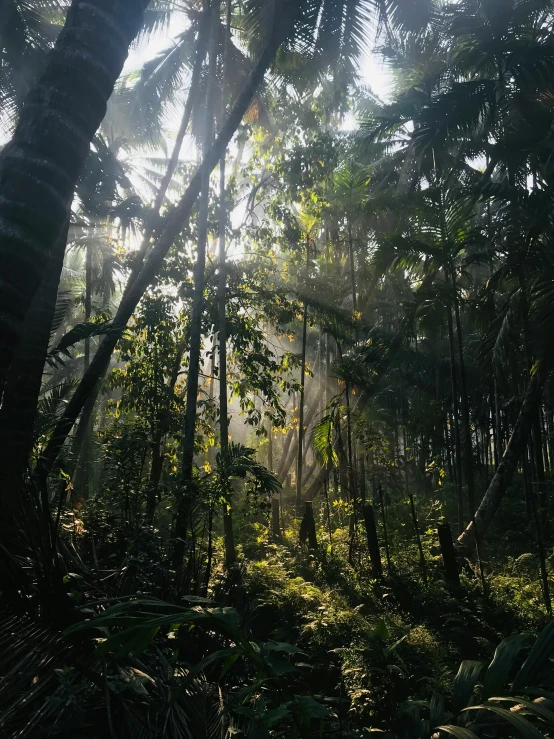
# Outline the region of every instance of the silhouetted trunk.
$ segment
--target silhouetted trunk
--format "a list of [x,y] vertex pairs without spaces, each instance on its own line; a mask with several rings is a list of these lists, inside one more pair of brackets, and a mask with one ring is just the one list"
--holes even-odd
[[458,566],[450,527],[448,522],[444,521],[438,524],[438,534],[440,547],[445,573],[446,580],[452,585],[456,587],[460,587],[460,580]]
[[271,508],[272,513],[271,522],[272,520],[271,528],[273,537],[277,538],[281,536],[280,515],[280,503],[278,497],[274,497],[271,502],[272,510]]
[[378,489],[379,500],[381,511],[382,520],[383,528],[383,533],[388,572],[390,576],[392,570],[392,566],[390,552],[388,533],[387,519],[383,489],[381,484],[379,484]]
[[[220,442],[222,455],[227,457],[229,444],[228,412],[227,373],[227,342],[226,319],[227,294],[226,251],[226,232],[228,217],[226,199],[226,188],[225,155],[220,160],[219,221],[219,259],[218,294],[218,326],[219,348],[219,392]],[[236,562],[236,554],[233,525],[232,498],[230,493],[228,503],[223,507],[224,531],[225,564],[228,569]],[[226,30],[223,69],[223,81],[221,119],[223,120],[225,113],[225,100],[228,64],[228,47],[231,22],[231,0],[227,0],[226,17]]]
[[[156,276],[169,250],[174,243],[191,213],[201,189],[202,182],[218,163],[247,111],[259,85],[272,62],[282,41],[292,26],[295,18],[292,13],[282,17],[274,16],[278,21],[274,25],[266,46],[237,99],[222,130],[192,179],[178,204],[168,217],[160,237],[148,255],[140,272],[127,288],[113,323],[123,331],[144,293]],[[62,417],[58,423],[43,457],[41,471],[43,476],[50,472],[71,429],[91,392],[107,367],[118,339],[118,335],[114,332],[102,340],[89,369],[78,386]],[[280,4],[276,3],[276,13]]]
[[459,402],[454,335],[451,308],[447,305],[447,319],[449,343],[450,360],[451,383],[453,406],[454,440],[454,448],[456,476],[458,527],[460,533],[463,529],[464,520],[463,501],[462,470],[462,460],[459,419]]
[[374,575],[377,579],[382,577],[382,565],[379,545],[374,515],[373,506],[369,503],[365,503],[363,507],[364,520],[368,545],[368,549]]
[[50,256],[69,216],[75,186],[89,152],[90,144],[106,112],[107,102],[124,65],[130,45],[141,27],[147,0],[74,0],[68,11],[65,24],[56,41],[43,74],[25,100],[13,137],[0,154],[0,393],[3,389],[15,349],[21,337],[25,317],[42,279]]
[[510,483],[526,444],[531,428],[534,416],[540,404],[542,393],[549,369],[548,363],[543,361],[529,382],[521,408],[511,436],[505,450],[501,461],[475,514],[475,520],[470,523],[458,538],[459,544],[468,551],[474,550],[476,532],[480,542],[489,527]]
[[[306,300],[304,300],[303,313],[301,354],[300,385],[299,416],[298,441],[297,462],[296,489],[296,510],[298,516],[300,514],[302,499],[303,452],[304,448],[304,421],[305,387],[306,352],[308,317],[308,308]],[[307,235],[306,242],[306,282],[310,265],[310,242],[309,235]]]
[[16,531],[14,521],[21,512],[21,494],[24,475],[27,469],[34,440],[34,427],[46,356],[48,349],[58,289],[63,263],[68,230],[67,225],[47,265],[46,273],[33,299],[25,320],[21,340],[16,349],[8,375],[0,412],[0,491],[0,525],[2,532],[0,539],[5,547]]
[[461,410],[462,426],[463,433],[462,438],[464,452],[463,456],[465,465],[465,479],[468,491],[468,495],[469,517],[471,518],[475,510],[475,499],[472,444],[468,394],[461,323],[458,298],[456,291],[456,283],[454,271],[451,273],[456,325],[460,373]]
[[301,546],[308,545],[309,550],[313,551],[317,549],[317,539],[314,515],[313,504],[310,500],[305,503],[305,511],[300,526],[299,539]]
[[306,355],[307,328],[308,312],[307,305],[305,302],[303,311],[301,365],[299,412],[298,443],[297,452],[297,466],[296,489],[296,502],[297,516],[301,510],[302,496],[303,451],[304,445],[304,419],[305,385]]
[[[173,565],[177,570],[182,564],[187,530],[194,462],[194,449],[196,433],[197,408],[202,339],[202,323],[204,307],[205,272],[210,196],[210,171],[205,170],[202,177],[197,226],[198,231],[196,261],[194,268],[194,284],[191,315],[189,356],[187,377],[185,418],[183,431],[182,452],[180,475],[180,496],[175,523],[175,535],[176,539],[173,557]],[[208,76],[208,85],[206,95],[206,113],[203,145],[205,159],[212,145],[214,122],[214,107],[215,103],[220,13],[220,2],[216,0],[211,7],[212,18],[211,27]]]
[[[90,415],[83,430],[83,437],[80,451],[80,455],[78,459],[73,482],[74,495],[78,499],[87,499],[89,495],[90,465],[91,457],[92,433],[92,413]],[[88,242],[86,248],[85,283],[85,324],[90,321],[92,313],[92,244]],[[91,340],[88,336],[84,342],[84,360],[83,373],[87,372],[90,366],[90,358]]]

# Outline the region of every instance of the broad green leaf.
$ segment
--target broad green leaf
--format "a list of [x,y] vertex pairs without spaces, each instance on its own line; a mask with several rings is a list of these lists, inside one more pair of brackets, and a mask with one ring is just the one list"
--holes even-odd
[[483,704],[478,706],[471,706],[464,709],[464,711],[481,710],[491,712],[507,722],[519,733],[526,739],[544,739],[544,735],[526,719],[516,713],[500,707],[488,704]]
[[469,730],[465,728],[454,725],[442,725],[433,729],[433,732],[439,731],[447,733],[455,737],[455,739],[479,739],[479,737]]
[[506,697],[491,697],[488,702],[495,701],[510,702],[515,704],[525,706],[527,709],[546,721],[549,722],[550,726],[554,728],[554,712],[544,707],[539,703],[521,698],[517,697]]
[[483,696],[486,700],[491,696],[497,693],[505,686],[509,679],[510,673],[519,654],[524,646],[531,642],[532,636],[526,633],[513,635],[503,640],[497,647],[493,658],[487,670],[483,685]]
[[538,637],[529,655],[513,681],[512,686],[512,691],[516,692],[524,688],[535,680],[539,672],[542,667],[550,657],[554,649],[554,620],[546,626]]
[[452,697],[452,709],[454,713],[458,713],[467,706],[473,693],[475,686],[482,676],[484,669],[484,663],[478,661],[464,660],[461,664],[458,672],[454,681]]

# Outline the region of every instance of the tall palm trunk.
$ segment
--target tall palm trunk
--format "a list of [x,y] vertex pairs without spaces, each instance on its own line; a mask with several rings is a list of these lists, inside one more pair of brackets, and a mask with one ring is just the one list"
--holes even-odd
[[[303,469],[304,431],[305,382],[306,362],[306,350],[308,318],[308,307],[306,299],[304,299],[302,330],[301,360],[300,381],[299,419],[298,436],[297,465],[296,488],[296,507],[297,515],[300,515],[302,504],[302,479]],[[306,239],[306,281],[310,264],[310,238],[308,233]]]
[[2,528],[0,539],[5,546],[16,533],[15,521],[19,518],[23,479],[33,445],[33,432],[45,360],[48,348],[59,282],[63,264],[67,234],[67,226],[52,255],[42,282],[34,297],[26,317],[21,340],[16,350],[8,375],[0,413],[0,489],[3,493],[0,497],[0,524]]
[[[197,251],[194,273],[194,288],[191,317],[189,359],[187,385],[185,421],[184,425],[181,474],[183,482],[187,483],[192,478],[200,365],[202,333],[202,321],[204,302],[206,250],[208,237],[208,222],[210,195],[210,172],[205,171],[202,180],[199,205]],[[216,79],[218,44],[218,33],[220,4],[216,1],[212,7],[212,22],[208,76],[209,82],[206,97],[206,113],[203,148],[205,158],[212,144],[214,117],[214,99],[216,87]]]
[[[226,230],[228,218],[226,203],[226,186],[225,155],[223,155],[220,162],[219,245],[218,307],[219,359],[220,442],[222,455],[225,459],[228,453],[228,439],[229,435],[228,424],[227,365],[226,297],[227,280],[226,271]],[[224,506],[223,514],[224,530],[225,563],[226,567],[230,567],[236,562],[231,499]],[[228,49],[231,20],[231,0],[227,0],[226,15],[226,32],[223,65],[223,78],[221,120],[225,114],[225,101],[228,63]]]
[[471,517],[475,511],[475,496],[473,466],[473,456],[468,394],[462,331],[458,298],[456,290],[456,281],[454,269],[451,274],[453,293],[456,327],[460,373],[460,391],[461,403],[462,437],[465,478],[468,491],[468,496],[469,516]]
[[300,515],[302,503],[302,483],[303,461],[304,435],[304,421],[305,387],[306,355],[307,330],[308,312],[307,303],[304,301],[302,332],[301,366],[299,412],[297,460],[296,495],[296,505],[297,515]]
[[455,446],[455,466],[456,476],[458,528],[459,534],[463,529],[464,516],[463,508],[462,463],[459,417],[459,399],[456,366],[456,359],[452,315],[450,306],[447,306],[447,318],[450,356],[451,387],[452,391],[453,403],[454,438]]
[[[206,170],[203,174],[201,188],[198,217],[198,232],[196,261],[194,269],[194,287],[191,316],[189,357],[187,381],[186,402],[180,479],[182,488],[180,500],[175,521],[175,534],[176,540],[173,557],[173,564],[176,569],[180,568],[184,553],[185,540],[187,532],[191,491],[190,486],[193,476],[198,391],[201,362],[202,322],[204,306],[205,272],[210,194],[210,171]],[[206,113],[203,148],[205,159],[212,145],[214,122],[214,106],[215,102],[220,13],[220,1],[216,0],[211,7],[212,18],[208,74],[208,86],[206,96]]]
[[64,27],[59,35],[44,72],[24,103],[19,121],[12,138],[0,155],[0,392],[3,387],[17,345],[20,339],[26,314],[43,277],[44,269],[67,220],[76,183],[89,152],[90,144],[105,114],[108,100],[128,54],[128,48],[140,29],[148,0],[73,0]]
[[[89,496],[90,465],[91,457],[92,433],[92,413],[87,420],[86,425],[83,429],[83,437],[82,444],[73,483],[73,487],[77,497],[86,500]],[[86,249],[85,282],[85,322],[89,323],[92,313],[92,244],[88,243]],[[90,366],[90,360],[91,338],[87,337],[84,343],[84,372],[87,372]]]
[[[201,189],[202,181],[214,168],[220,160],[247,110],[264,76],[274,59],[280,45],[294,22],[294,15],[287,15],[274,23],[267,42],[256,64],[244,85],[219,135],[189,184],[179,203],[168,218],[163,232],[147,257],[139,273],[128,286],[113,322],[123,331],[144,293],[156,276],[169,250],[178,236],[191,213]],[[50,472],[69,433],[99,379],[106,370],[118,339],[117,333],[104,337],[91,363],[89,370],[82,379],[57,426],[45,451],[41,465],[42,476]]]
[[464,549],[470,551],[475,548],[476,540],[475,535],[477,531],[478,540],[481,541],[496,513],[519,462],[521,456],[525,448],[532,425],[533,419],[540,404],[543,390],[548,374],[551,362],[543,360],[536,373],[530,379],[518,417],[500,463],[476,512],[474,518],[457,539],[459,543]]

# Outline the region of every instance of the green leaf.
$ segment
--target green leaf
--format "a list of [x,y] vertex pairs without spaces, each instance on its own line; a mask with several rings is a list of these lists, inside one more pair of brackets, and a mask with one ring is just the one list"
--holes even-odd
[[477,710],[482,710],[494,713],[508,723],[519,733],[527,739],[544,739],[544,735],[532,724],[527,720],[521,716],[509,710],[488,704],[483,704],[476,706],[471,706],[464,709],[464,711]]
[[550,657],[554,649],[554,620],[543,629],[543,630],[537,639],[530,653],[515,678],[512,684],[512,692],[516,692],[531,684],[536,678],[540,670]]
[[499,701],[515,703],[517,705],[522,705],[550,724],[550,726],[554,728],[554,712],[544,707],[538,703],[517,697],[491,697],[488,702],[493,701]]
[[453,725],[442,725],[433,729],[433,732],[438,731],[447,733],[453,736],[457,739],[479,739],[479,737],[475,734],[466,728]]
[[527,633],[513,635],[503,640],[497,647],[493,658],[487,670],[483,685],[483,697],[486,699],[498,692],[506,685],[510,677],[510,673],[519,654],[524,646],[529,643],[532,637]]
[[430,707],[430,721],[432,727],[439,723],[444,716],[444,697],[440,694],[438,692],[434,691],[431,698]]
[[452,709],[454,713],[458,713],[467,706],[473,693],[475,686],[479,680],[484,670],[484,663],[478,661],[464,660],[461,664],[454,682],[452,697]]

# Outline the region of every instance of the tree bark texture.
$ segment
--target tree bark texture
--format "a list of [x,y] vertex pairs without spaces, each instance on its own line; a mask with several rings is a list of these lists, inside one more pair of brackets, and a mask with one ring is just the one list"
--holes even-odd
[[132,41],[140,30],[148,0],[74,0],[68,12],[65,25],[60,33],[43,74],[24,102],[19,121],[12,138],[0,155],[0,389],[4,386],[8,370],[21,335],[26,314],[43,277],[48,260],[68,218],[75,187],[89,151],[90,144],[103,118],[116,81],[122,70]]

